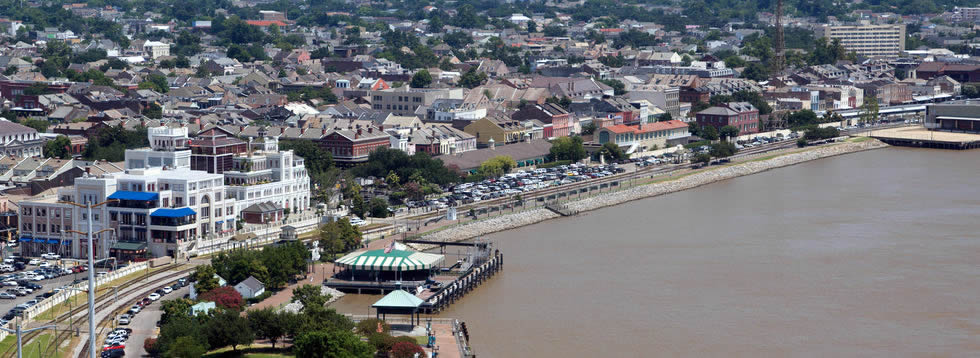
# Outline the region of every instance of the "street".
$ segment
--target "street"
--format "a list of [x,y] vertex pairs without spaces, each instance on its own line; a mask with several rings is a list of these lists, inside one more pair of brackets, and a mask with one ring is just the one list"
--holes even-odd
[[[133,330],[126,344],[125,352],[127,357],[142,357],[146,355],[143,345],[145,339],[156,336],[156,322],[159,321],[162,315],[162,302],[166,300],[171,300],[180,298],[189,293],[189,286],[185,286],[169,294],[147,306],[134,317],[131,324],[127,326],[119,326],[130,328]],[[128,305],[130,306],[135,305],[135,300]]]

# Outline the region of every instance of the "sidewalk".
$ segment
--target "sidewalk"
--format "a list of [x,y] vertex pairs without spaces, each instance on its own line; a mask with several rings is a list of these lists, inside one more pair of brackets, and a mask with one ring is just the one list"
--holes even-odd
[[[333,263],[317,263],[314,267],[314,272],[296,283],[288,286],[265,300],[247,308],[249,310],[257,310],[269,307],[278,308],[292,301],[292,290],[303,285],[312,284],[317,286],[322,285],[325,280],[333,275],[334,266]],[[394,238],[390,237],[388,238],[373,241],[368,244],[368,249],[381,249],[387,247]]]

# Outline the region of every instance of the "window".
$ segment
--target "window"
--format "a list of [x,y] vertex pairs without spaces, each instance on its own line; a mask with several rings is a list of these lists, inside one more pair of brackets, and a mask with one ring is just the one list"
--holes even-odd
[[93,213],[93,221],[99,221],[99,214],[97,213]]
[[192,206],[196,205],[196,198],[195,196],[191,196],[190,198],[189,196],[189,205]]
[[111,211],[110,214],[110,221],[118,221],[118,213],[114,211]]

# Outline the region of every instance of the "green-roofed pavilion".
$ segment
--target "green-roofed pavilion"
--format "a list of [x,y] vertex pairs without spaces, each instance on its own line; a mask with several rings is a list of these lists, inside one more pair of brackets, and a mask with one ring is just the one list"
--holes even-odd
[[423,300],[408,292],[399,289],[391,292],[373,304],[372,307],[376,309],[378,318],[383,320],[386,314],[405,314],[410,315],[412,324],[414,327],[419,308],[423,304]]
[[350,253],[335,261],[335,266],[349,271],[351,280],[378,281],[400,281],[404,280],[415,281],[423,281],[430,276],[432,272],[439,269],[439,265],[444,262],[444,255],[395,249],[386,252],[382,249],[377,249]]

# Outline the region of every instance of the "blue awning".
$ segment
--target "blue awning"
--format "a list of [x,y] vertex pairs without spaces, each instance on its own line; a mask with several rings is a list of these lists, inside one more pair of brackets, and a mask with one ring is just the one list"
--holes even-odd
[[72,242],[69,240],[63,240],[61,243],[61,244],[66,246],[70,246]]
[[53,239],[48,239],[47,242],[49,244],[58,244],[59,242],[59,240]]
[[215,222],[216,224],[220,224],[224,222],[223,220],[220,220]]
[[29,237],[22,237],[18,240],[21,242],[32,242],[33,240]]
[[197,214],[194,210],[188,207],[176,209],[163,208],[159,209],[150,214],[151,217],[168,217],[173,218],[184,217]]
[[148,201],[153,200],[157,200],[159,197],[158,193],[154,192],[146,192],[124,191],[116,191],[108,197],[110,199],[125,200]]

